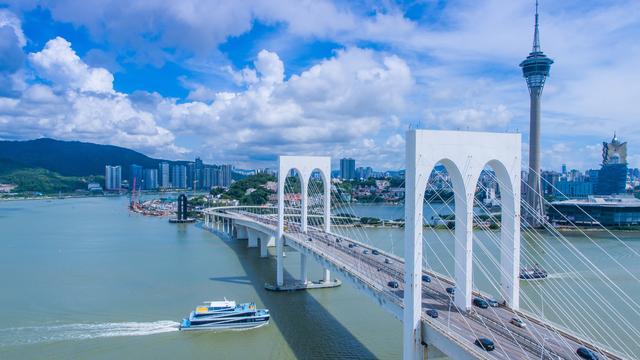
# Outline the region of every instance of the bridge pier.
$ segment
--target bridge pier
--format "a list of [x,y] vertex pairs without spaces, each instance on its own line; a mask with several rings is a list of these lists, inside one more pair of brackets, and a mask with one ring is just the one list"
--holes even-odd
[[249,248],[253,248],[258,247],[259,235],[261,235],[260,233],[254,230],[250,229],[248,229],[248,238],[247,247]]
[[299,280],[303,283],[301,284],[307,284],[308,280],[307,269],[307,257],[304,253],[300,253],[300,276]]

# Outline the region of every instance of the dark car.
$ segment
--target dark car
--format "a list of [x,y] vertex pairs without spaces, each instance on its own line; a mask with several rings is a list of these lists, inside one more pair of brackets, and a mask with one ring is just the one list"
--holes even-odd
[[438,314],[437,310],[433,309],[430,309],[426,311],[426,313],[427,315],[433,318],[438,318]]
[[372,249],[372,254],[375,255],[379,255],[379,251],[374,249],[373,251]]
[[431,280],[430,276],[426,275],[422,275],[422,281],[427,282],[431,282]]
[[351,243],[347,246],[350,248],[353,248],[354,246],[355,245]]
[[309,236],[308,241],[312,241],[314,240],[310,237]]
[[392,288],[398,288],[399,286],[398,282],[396,281],[389,281],[387,285]]
[[451,295],[455,294],[455,287],[448,287],[447,289],[446,287],[446,292],[449,294],[453,294]]
[[488,302],[483,299],[477,297],[473,299],[473,305],[474,305],[478,307],[484,309],[488,308],[489,306]]
[[492,351],[496,348],[492,340],[488,339],[489,338],[480,337],[475,340],[474,344],[479,347],[486,351]]
[[335,243],[340,243],[341,240],[338,238],[337,237],[335,241],[337,242]]
[[584,347],[579,347],[576,352],[578,356],[584,359],[591,360],[599,360],[599,357],[592,351]]

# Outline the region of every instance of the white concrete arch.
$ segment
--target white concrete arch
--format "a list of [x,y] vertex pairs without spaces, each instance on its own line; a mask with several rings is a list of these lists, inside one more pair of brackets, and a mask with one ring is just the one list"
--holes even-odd
[[[295,170],[301,178],[301,231],[307,232],[307,222],[308,184],[313,171],[318,170],[322,176],[324,189],[324,217],[323,215],[324,229],[327,233],[330,229],[330,217],[331,161],[330,157],[318,156],[279,156],[278,184],[278,233],[276,239],[277,265],[276,286],[282,286],[284,282],[283,273],[283,260],[284,240],[283,236],[284,230],[284,191],[285,181],[290,170]],[[306,260],[302,261],[306,264]]]
[[[409,130],[406,137],[405,241],[405,274],[403,334],[403,359],[421,359],[423,352],[421,341],[420,327],[422,295],[422,273],[423,201],[426,188],[431,172],[438,163],[444,165],[452,179],[452,184],[455,195],[455,258],[456,263],[454,276],[456,284],[455,303],[461,309],[470,309],[472,289],[473,229],[473,204],[476,185],[482,171],[487,164],[492,166],[497,172],[498,179],[506,184],[520,184],[520,153],[521,139],[520,134],[422,130]],[[519,307],[518,263],[520,246],[519,215],[520,187],[511,185],[511,189],[503,189],[508,203],[505,207],[506,213],[516,215],[507,220],[503,215],[502,239],[509,246],[502,255],[501,268],[509,275],[502,278],[502,291],[508,305],[515,309]]]

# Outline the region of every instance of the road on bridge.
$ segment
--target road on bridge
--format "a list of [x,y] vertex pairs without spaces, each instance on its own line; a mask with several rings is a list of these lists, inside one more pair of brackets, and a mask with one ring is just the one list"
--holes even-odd
[[[422,319],[431,328],[468,345],[477,354],[490,359],[577,359],[576,350],[582,346],[597,349],[581,339],[529,315],[516,312],[502,305],[483,309],[474,306],[471,311],[459,311],[453,303],[453,296],[445,290],[454,286],[452,281],[434,273],[424,272],[431,278],[430,282],[423,282],[423,310]],[[330,260],[339,268],[361,279],[376,291],[382,294],[402,308],[404,280],[404,263],[402,259],[373,247],[333,233],[327,233],[311,226],[304,234],[296,223],[287,222],[286,241],[292,241]],[[234,211],[231,215],[237,219],[254,221],[272,228],[275,233],[277,227],[277,218],[273,215],[258,215],[243,211]],[[473,342],[480,337],[490,338],[495,344],[495,351],[486,352],[474,347]],[[602,359],[619,359],[621,358],[597,348]],[[525,328],[518,327],[509,322],[514,318],[522,319],[526,324]],[[426,313],[430,309],[438,310],[439,318],[432,318]],[[387,285],[394,280],[399,286],[395,289]],[[482,296],[476,292],[474,296]]]

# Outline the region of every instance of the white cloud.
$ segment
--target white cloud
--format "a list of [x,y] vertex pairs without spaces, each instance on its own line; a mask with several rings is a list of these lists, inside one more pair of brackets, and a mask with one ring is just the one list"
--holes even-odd
[[157,124],[154,114],[136,108],[128,95],[114,91],[112,87],[113,76],[106,69],[90,67],[79,58],[65,39],[58,37],[48,42],[43,50],[29,55],[30,61],[40,77],[52,82],[53,86],[39,83],[35,83],[27,87],[18,99],[0,102],[0,138],[34,138],[46,136],[61,139],[69,139],[124,146],[144,151],[151,155],[164,155],[175,156],[187,150],[175,145],[175,136],[167,129]]
[[57,37],[46,43],[45,47],[42,51],[30,54],[29,56],[31,63],[37,71],[40,77],[51,81],[58,86],[75,90],[96,92],[101,93],[113,93],[113,76],[110,72],[103,68],[92,68],[82,61],[71,47],[71,43],[61,37]]

